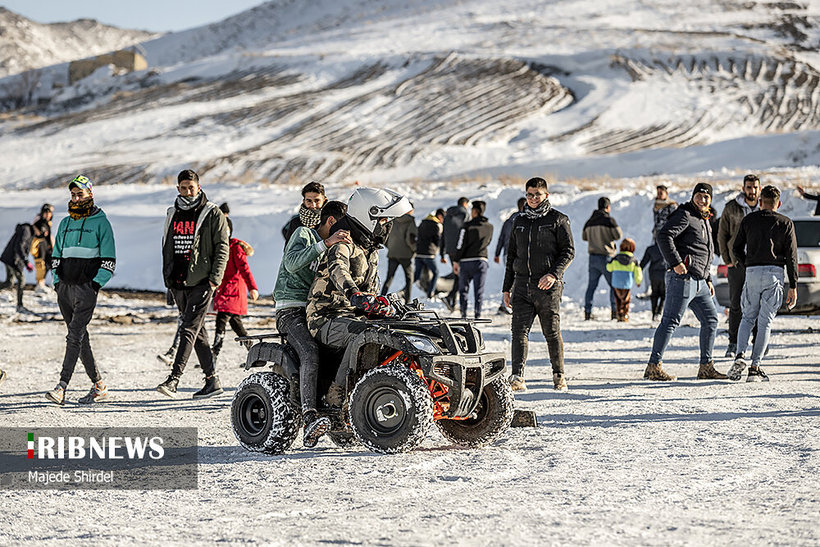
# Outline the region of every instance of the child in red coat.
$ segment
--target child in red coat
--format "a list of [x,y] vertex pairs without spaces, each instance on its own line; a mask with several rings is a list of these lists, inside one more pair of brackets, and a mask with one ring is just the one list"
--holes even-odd
[[[253,255],[253,248],[247,243],[235,238],[231,238],[229,248],[229,258],[221,285],[216,290],[213,301],[214,310],[217,312],[214,343],[212,349],[215,361],[221,350],[227,325],[229,322],[232,329],[239,337],[248,335],[240,317],[247,315],[248,293],[255,302],[258,297],[258,289],[247,262],[247,257]],[[232,232],[232,223],[228,220],[229,232]]]

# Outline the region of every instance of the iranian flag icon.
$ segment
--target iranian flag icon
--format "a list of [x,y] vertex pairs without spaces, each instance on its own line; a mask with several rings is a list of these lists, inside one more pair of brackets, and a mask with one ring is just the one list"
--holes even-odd
[[34,459],[34,434],[32,433],[28,433],[28,459]]

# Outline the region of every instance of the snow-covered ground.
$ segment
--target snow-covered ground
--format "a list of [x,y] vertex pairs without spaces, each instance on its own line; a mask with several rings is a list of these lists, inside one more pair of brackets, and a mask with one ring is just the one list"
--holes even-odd
[[[665,359],[667,369],[681,378],[675,383],[661,384],[640,380],[653,334],[645,301],[638,301],[631,323],[583,322],[577,304],[563,306],[563,325],[569,392],[554,393],[543,338],[533,333],[527,379],[530,390],[516,397],[517,406],[537,412],[539,428],[512,429],[487,449],[468,450],[451,445],[436,431],[412,453],[384,457],[355,448],[339,449],[325,439],[312,451],[296,445],[290,453],[272,458],[253,454],[239,447],[230,428],[230,396],[246,373],[237,366],[245,350],[231,343],[222,352],[219,371],[227,396],[202,402],[166,399],[153,391],[168,371],[154,356],[165,349],[174,333],[174,312],[157,300],[129,300],[105,292],[89,331],[113,400],[90,409],[74,403],[89,387],[81,366],[76,370],[65,409],[47,403],[42,394],[57,381],[64,345],[65,326],[30,315],[14,317],[10,294],[0,292],[0,312],[5,341],[0,350],[0,362],[10,375],[0,390],[0,411],[4,425],[21,427],[186,426],[199,428],[199,488],[195,491],[0,491],[0,510],[7,525],[0,527],[0,544],[53,542],[201,544],[219,541],[283,544],[639,544],[765,544],[816,545],[820,539],[816,518],[820,509],[820,442],[818,438],[818,319],[778,317],[766,368],[772,382],[755,384],[695,380],[697,332],[690,317],[675,335]],[[509,351],[509,318],[495,316],[484,332],[490,350]],[[255,332],[270,331],[270,305],[255,305],[247,325]],[[58,313],[53,297],[26,294],[27,305],[44,316]],[[202,385],[201,371],[189,367],[180,385],[185,398]],[[727,339],[722,320],[716,346],[721,355]],[[134,324],[113,323],[110,318],[132,313]],[[717,369],[726,370],[728,362],[718,358]]]
[[[695,380],[697,329],[688,314],[665,355],[665,367],[681,380],[664,385],[641,380],[653,336],[647,301],[636,299],[630,324],[581,320],[588,254],[580,232],[600,196],[611,197],[613,216],[642,253],[650,241],[651,207],[657,184],[666,183],[677,202],[687,201],[696,181],[712,182],[719,213],[749,170],[783,190],[783,213],[795,217],[809,214],[814,204],[798,198],[796,185],[817,188],[820,158],[817,3],[613,2],[388,0],[379,6],[360,0],[297,2],[277,0],[223,22],[166,36],[144,44],[152,70],[119,76],[104,67],[73,86],[53,86],[53,101],[39,110],[0,116],[0,245],[46,201],[56,205],[55,226],[66,213],[66,182],[78,172],[92,173],[95,199],[112,221],[117,245],[117,272],[100,299],[90,337],[114,398],[92,409],[74,403],[89,387],[79,365],[64,409],[47,404],[42,394],[56,383],[65,342],[54,295],[26,292],[25,303],[34,314],[16,314],[10,291],[0,292],[0,365],[10,376],[0,389],[0,426],[191,426],[199,430],[199,490],[192,492],[0,492],[0,544],[78,541],[97,543],[207,543],[214,542],[414,544],[819,544],[818,318],[778,317],[765,369],[773,380],[765,385]],[[394,188],[414,201],[417,222],[437,208],[453,205],[459,196],[486,200],[496,236],[532,175],[549,178],[552,205],[570,216],[577,254],[566,275],[562,314],[569,393],[553,393],[543,338],[534,327],[527,380],[531,390],[516,397],[518,406],[535,410],[540,427],[511,430],[490,447],[474,451],[451,446],[436,432],[411,454],[380,456],[322,441],[315,450],[296,449],[280,457],[264,457],[241,450],[229,427],[230,396],[246,373],[238,368],[244,350],[230,343],[222,353],[218,370],[228,396],[203,402],[165,400],[153,390],[168,371],[155,357],[173,338],[175,312],[156,298],[119,296],[113,289],[162,290],[159,246],[165,210],[174,201],[176,172],[189,166],[201,170],[203,187],[211,201],[229,202],[236,235],[257,249],[249,263],[264,296],[247,321],[253,332],[273,331],[270,299],[284,244],[279,230],[298,208],[300,187],[316,172],[332,199],[347,199],[356,181]],[[507,111],[508,98],[527,86],[552,92],[553,103]],[[484,330],[489,349],[509,353],[509,317],[495,316]],[[503,267],[492,263],[484,308],[492,315],[499,304]],[[201,372],[190,367],[180,386],[187,397],[201,386]],[[717,368],[725,371],[726,322],[721,320],[716,348]],[[596,295],[597,317],[608,317],[603,281]]]

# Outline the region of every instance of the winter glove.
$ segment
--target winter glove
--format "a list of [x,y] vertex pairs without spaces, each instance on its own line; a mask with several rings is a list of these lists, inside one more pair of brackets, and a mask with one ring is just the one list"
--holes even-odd
[[101,285],[95,281],[93,281],[92,280],[91,285],[95,293],[98,293],[101,287]]
[[32,266],[31,262],[26,262],[25,267],[28,270],[26,271],[32,272],[34,269],[33,264]]
[[356,292],[349,298],[352,305],[370,315],[374,315],[389,316],[393,315],[393,311],[392,307],[386,298],[382,296],[378,296],[368,293]]

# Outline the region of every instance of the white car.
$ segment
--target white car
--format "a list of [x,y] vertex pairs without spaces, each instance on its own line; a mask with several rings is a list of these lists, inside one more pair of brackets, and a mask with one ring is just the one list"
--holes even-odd
[[[798,248],[798,267],[797,304],[794,309],[789,310],[784,306],[779,310],[779,314],[815,315],[820,313],[820,278],[817,273],[820,269],[820,217],[798,217],[792,219],[794,223]],[[727,276],[728,267],[724,264],[717,266],[717,274],[714,278],[715,293],[719,304],[725,307],[729,307],[729,294]]]

